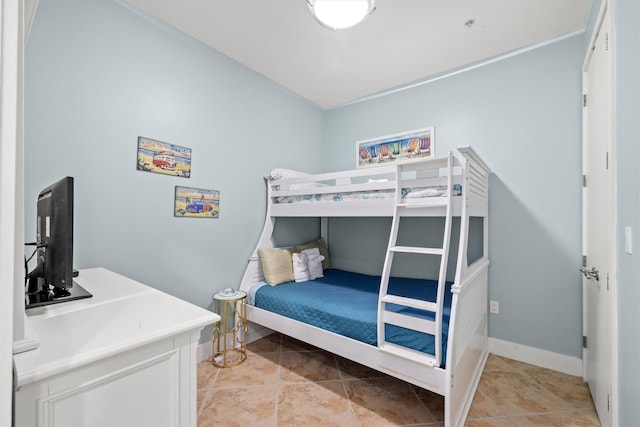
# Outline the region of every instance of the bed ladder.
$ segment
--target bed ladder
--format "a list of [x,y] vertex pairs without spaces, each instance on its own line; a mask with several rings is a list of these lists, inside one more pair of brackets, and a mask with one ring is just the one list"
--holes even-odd
[[[407,173],[418,173],[419,169],[409,163],[403,164],[398,162],[396,181],[397,182],[395,207],[390,236],[383,269],[379,294],[378,315],[378,346],[381,351],[431,366],[440,366],[442,359],[442,315],[452,220],[453,156],[451,151],[447,157],[425,161],[434,163],[434,169],[441,167],[447,169],[447,195],[435,198],[428,198],[428,206],[417,204],[407,204],[402,201],[403,176]],[[392,264],[395,253],[407,253],[440,257],[436,302],[433,302],[399,296],[388,293],[388,288]],[[397,246],[398,234],[402,217],[411,216],[416,216],[412,209],[445,208],[445,223],[442,247]],[[385,324],[394,325],[435,336],[435,354],[431,355],[387,341],[385,334]],[[434,313],[434,321],[387,310],[387,304],[423,310]]]

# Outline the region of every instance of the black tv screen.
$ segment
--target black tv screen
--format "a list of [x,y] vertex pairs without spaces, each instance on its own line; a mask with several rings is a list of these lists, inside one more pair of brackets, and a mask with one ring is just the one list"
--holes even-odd
[[91,297],[90,293],[75,283],[73,279],[76,274],[73,267],[74,223],[74,177],[65,177],[42,190],[38,195],[37,204],[36,242],[37,266],[27,275],[28,283],[26,290],[26,307],[29,308],[72,300]]
[[44,257],[44,279],[47,284],[59,288],[67,289],[73,286],[73,236],[74,182],[72,177],[66,177],[39,192],[37,204],[37,220],[36,241],[38,245],[38,257]]

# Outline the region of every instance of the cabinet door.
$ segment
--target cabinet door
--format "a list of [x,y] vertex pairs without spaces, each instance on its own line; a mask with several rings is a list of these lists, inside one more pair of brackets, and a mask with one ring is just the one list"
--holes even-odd
[[53,427],[82,426],[106,426],[136,427],[149,426],[179,426],[178,392],[179,388],[179,350],[173,350],[137,365],[97,378],[90,382],[41,399],[38,403],[38,410],[44,420],[49,420],[44,425]]
[[195,342],[189,344],[189,333],[124,353],[117,354],[107,359],[44,381],[27,386],[17,393],[16,426],[59,427],[145,427],[182,426],[195,425],[195,383],[192,379],[195,371]]

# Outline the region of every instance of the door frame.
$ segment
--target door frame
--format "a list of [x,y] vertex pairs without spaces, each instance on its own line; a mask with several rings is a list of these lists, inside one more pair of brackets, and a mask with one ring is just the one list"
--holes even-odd
[[[615,0],[602,0],[597,18],[589,40],[582,68],[582,94],[586,93],[586,77],[596,39],[603,25],[605,18],[609,21],[609,48],[611,52],[611,125],[611,152],[609,156],[612,180],[613,201],[612,212],[612,223],[606,225],[610,227],[611,239],[609,250],[611,254],[609,279],[610,295],[609,306],[611,334],[611,379],[610,402],[611,426],[618,426],[618,336],[617,301],[617,243],[618,239],[617,234],[617,194],[616,165],[617,158],[616,141],[616,93],[615,76],[616,72],[615,65],[615,49],[616,41],[614,20]],[[584,109],[582,115],[582,149],[584,149],[587,130]],[[585,325],[587,312],[586,305],[586,299],[583,294],[583,335],[586,335]],[[587,352],[583,347],[583,380],[586,380]],[[582,228],[583,250],[584,255],[585,229],[583,224]],[[584,172],[584,163],[582,168]]]
[[22,137],[23,127],[22,123],[23,39],[23,0],[0,0],[0,171],[0,258],[0,290],[3,296],[0,301],[0,425],[12,425],[13,373],[12,363],[13,349],[13,338],[19,334],[23,334],[24,311],[15,310],[16,302],[25,298],[20,294],[24,274],[23,267],[23,218]]

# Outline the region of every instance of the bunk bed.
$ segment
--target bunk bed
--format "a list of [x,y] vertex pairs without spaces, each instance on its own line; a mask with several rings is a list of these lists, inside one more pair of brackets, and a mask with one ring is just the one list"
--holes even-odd
[[[487,324],[488,264],[488,191],[489,169],[472,148],[461,147],[445,156],[418,160],[399,160],[390,165],[313,175],[301,173],[267,177],[267,203],[265,224],[256,248],[249,260],[240,288],[248,293],[247,317],[249,321],[308,343],[444,396],[446,426],[462,425],[468,412],[488,354]],[[288,278],[273,279],[275,273],[270,258],[317,247],[317,253],[328,255],[330,250],[329,221],[330,217],[371,217],[392,217],[388,245],[380,276],[371,276],[327,268],[323,270],[323,276],[309,281],[295,281]],[[301,247],[275,248],[272,235],[277,217],[320,217],[320,240]],[[399,246],[398,235],[404,217],[443,217],[442,247]],[[412,255],[438,257],[439,270],[431,273],[431,279],[392,277],[393,257],[407,253]],[[481,219],[481,254],[468,261],[467,253],[470,218]],[[453,220],[459,218],[459,227],[455,271],[447,273]]]

